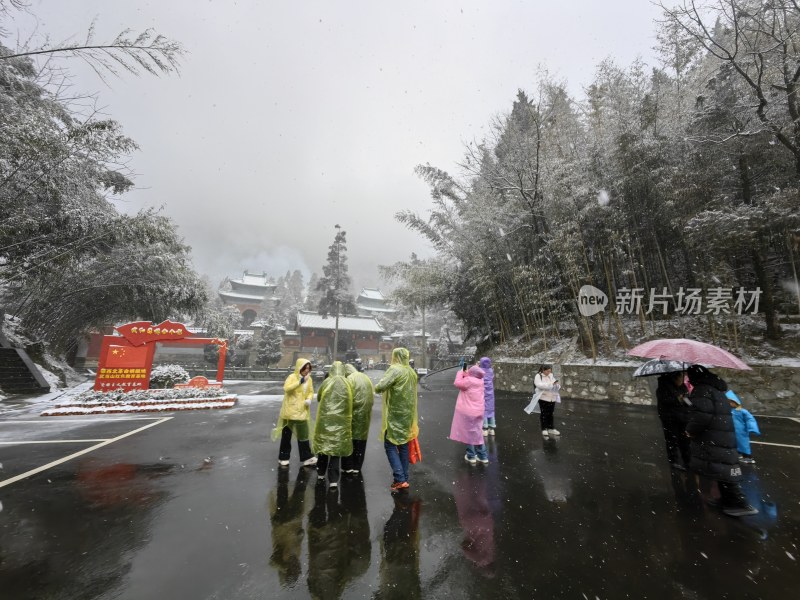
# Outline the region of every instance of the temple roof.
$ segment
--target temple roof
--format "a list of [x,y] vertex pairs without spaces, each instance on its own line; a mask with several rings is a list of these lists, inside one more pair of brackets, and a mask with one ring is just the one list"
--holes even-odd
[[[382,334],[384,330],[380,323],[373,317],[345,316],[339,315],[339,331],[346,331],[372,332]],[[297,314],[297,328],[328,330],[334,331],[336,320],[334,315],[328,315],[325,319],[317,313],[308,311],[299,311]]]

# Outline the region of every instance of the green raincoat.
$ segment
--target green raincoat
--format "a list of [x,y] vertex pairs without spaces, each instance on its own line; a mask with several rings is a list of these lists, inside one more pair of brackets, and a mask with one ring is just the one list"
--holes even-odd
[[311,374],[306,377],[304,383],[300,382],[300,371],[305,365],[310,363],[308,359],[299,358],[296,362],[294,372],[287,377],[284,384],[284,395],[278,421],[272,433],[273,441],[279,439],[284,426],[290,427],[294,436],[299,440],[303,441],[311,439],[311,412],[306,402],[313,399],[314,392]]
[[328,378],[324,380],[319,389],[317,396],[319,403],[313,439],[314,451],[321,454],[343,457],[351,455],[353,450],[352,441],[353,395],[353,388],[347,378],[344,366],[340,361],[335,361],[330,369]]
[[410,354],[406,348],[395,348],[392,353],[391,364],[385,375],[375,387],[375,391],[383,394],[382,427],[382,439],[388,439],[392,444],[402,445],[418,437],[417,391],[417,375],[409,365]]
[[370,426],[375,392],[372,382],[366,374],[357,371],[353,366],[349,364],[345,366],[347,377],[353,388],[353,413],[352,436],[354,440],[367,440]]

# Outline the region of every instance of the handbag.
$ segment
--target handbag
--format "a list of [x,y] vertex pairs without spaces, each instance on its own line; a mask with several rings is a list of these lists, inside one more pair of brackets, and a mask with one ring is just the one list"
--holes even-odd
[[418,440],[418,438],[415,438],[408,443],[409,457],[409,461],[412,465],[422,461],[422,455]]

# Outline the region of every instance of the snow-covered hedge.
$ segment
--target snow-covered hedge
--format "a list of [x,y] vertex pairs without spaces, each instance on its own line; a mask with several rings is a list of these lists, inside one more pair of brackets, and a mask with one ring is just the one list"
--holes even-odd
[[184,383],[188,382],[190,378],[189,374],[184,368],[179,365],[161,365],[152,369],[150,376],[150,388],[173,388],[176,383]]
[[117,402],[129,404],[151,400],[176,400],[194,398],[215,398],[231,395],[220,388],[180,388],[178,389],[162,389],[140,390],[126,392],[115,390],[107,392],[93,391],[87,391],[73,398],[70,404],[102,403]]

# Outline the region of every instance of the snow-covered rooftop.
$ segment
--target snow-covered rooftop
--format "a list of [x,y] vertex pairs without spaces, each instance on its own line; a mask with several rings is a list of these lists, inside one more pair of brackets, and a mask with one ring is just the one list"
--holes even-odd
[[234,302],[238,302],[247,301],[255,303],[261,303],[263,300],[263,295],[251,294],[247,294],[239,292],[220,290],[219,295],[225,300],[230,300]]
[[[395,338],[407,337],[418,338],[422,337],[422,330],[417,330],[412,332],[404,331],[400,331],[392,333],[390,337]],[[429,332],[425,332],[425,338],[431,338],[432,334]]]
[[[353,331],[383,333],[384,331],[380,323],[373,317],[343,316],[339,316],[339,329],[345,331]],[[298,329],[302,328],[328,330],[334,330],[336,321],[334,314],[324,318],[315,312],[303,311],[297,313],[297,324]]]
[[397,312],[396,309],[389,307],[375,306],[358,303],[356,305],[357,309],[365,311],[380,313],[393,313]]
[[246,270],[241,278],[233,280],[232,281],[243,284],[247,285],[251,285],[266,286],[271,285],[268,280],[268,277],[266,273],[256,274],[250,273]]
[[367,299],[374,300],[385,301],[385,298],[379,289],[367,288],[362,288],[360,293],[358,299]]

